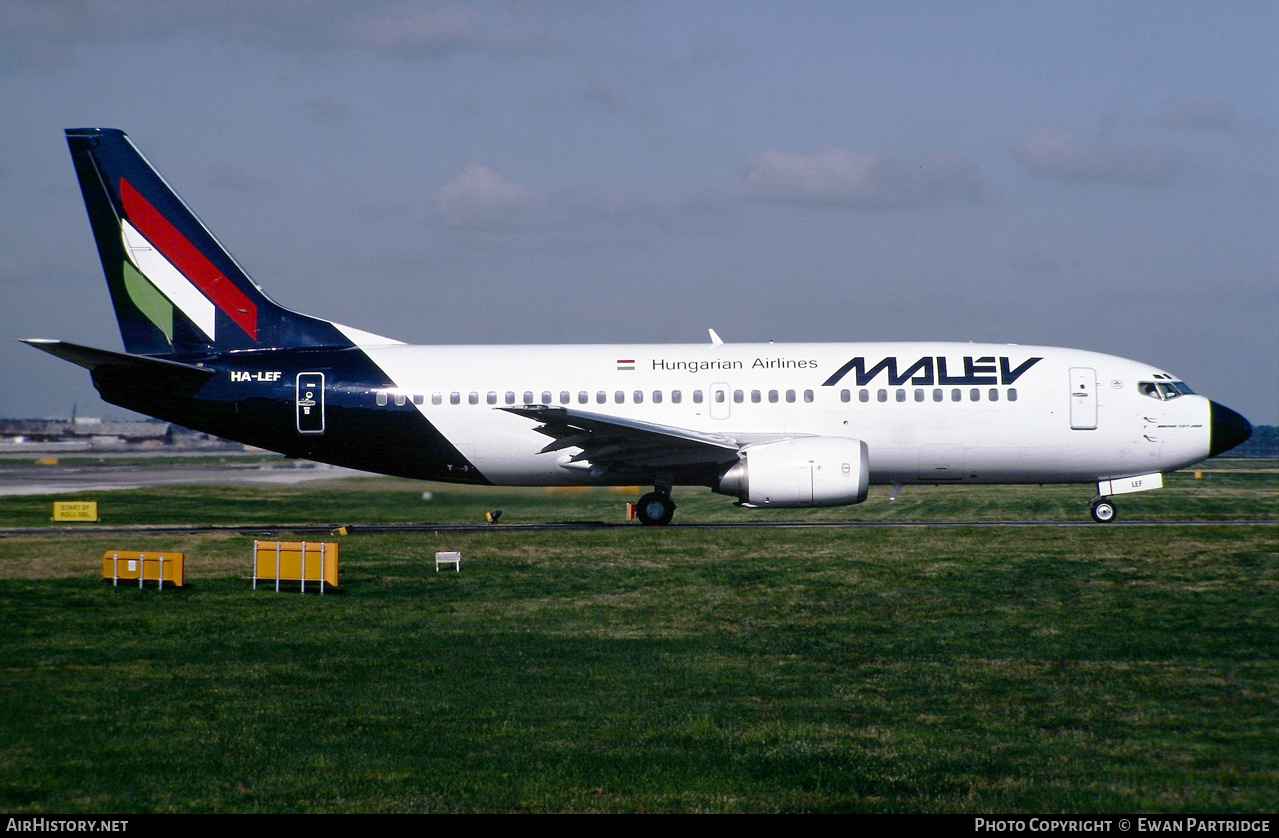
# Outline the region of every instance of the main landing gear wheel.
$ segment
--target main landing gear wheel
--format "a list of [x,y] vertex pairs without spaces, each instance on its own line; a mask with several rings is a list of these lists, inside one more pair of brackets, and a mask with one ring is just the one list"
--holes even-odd
[[1116,511],[1114,505],[1108,501],[1104,500],[1099,500],[1093,503],[1091,510],[1091,514],[1094,520],[1099,523],[1108,523],[1114,521],[1116,516]]
[[669,494],[658,492],[651,492],[640,498],[637,507],[637,514],[642,524],[660,526],[669,524],[673,517],[676,507]]

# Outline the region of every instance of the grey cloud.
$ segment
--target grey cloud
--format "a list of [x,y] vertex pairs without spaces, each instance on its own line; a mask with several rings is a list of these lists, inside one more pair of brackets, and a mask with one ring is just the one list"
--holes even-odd
[[505,53],[532,53],[553,51],[554,43],[543,26],[487,26],[475,10],[461,5],[414,2],[403,2],[384,8],[373,14],[358,15],[344,29],[353,43],[375,49],[416,53],[435,53],[466,49]]
[[1064,130],[1044,128],[1033,131],[1021,138],[1012,149],[1013,156],[1033,174],[1063,180],[1104,182],[1150,186],[1169,184],[1179,178],[1185,167],[1185,157],[1176,149],[1142,147],[1126,148],[1109,141],[1081,143]]
[[262,190],[267,186],[262,180],[245,168],[238,166],[218,166],[209,168],[206,177],[206,182],[216,188],[234,193],[251,194]]
[[1197,128],[1217,130],[1230,130],[1236,127],[1236,110],[1228,104],[1212,97],[1198,96],[1170,102],[1160,116],[1160,123],[1169,128]]
[[593,74],[588,73],[586,77],[587,85],[587,91],[584,98],[589,101],[599,104],[609,110],[616,111],[623,110],[626,104],[626,95],[617,87],[606,82]]
[[55,65],[69,60],[76,45],[137,40],[180,33],[214,33],[226,39],[300,49],[331,49],[348,47],[405,54],[442,55],[467,50],[501,53],[543,53],[555,51],[556,43],[544,26],[496,23],[461,3],[412,0],[401,2],[360,2],[356,0],[311,0],[305,4],[280,0],[205,0],[199,3],[174,3],[169,0],[8,0],[0,5],[0,68]]
[[979,172],[975,164],[963,156],[943,151],[931,151],[916,159],[870,154],[843,147],[828,147],[811,154],[765,150],[746,161],[738,193],[742,199],[751,201],[876,208],[914,207],[956,200],[973,200],[981,195]]
[[487,249],[524,249],[539,248],[580,249],[618,240],[634,238],[677,219],[709,212],[720,206],[713,199],[699,193],[678,201],[662,200],[643,193],[614,193],[583,187],[547,195],[506,179],[484,164],[471,163],[433,194],[434,215],[441,225],[469,246]]
[[486,166],[474,162],[468,164],[462,172],[436,191],[434,197],[436,214],[445,226],[456,231],[477,232],[544,230],[553,223],[550,202],[527,187],[508,181]]
[[304,118],[316,124],[331,124],[343,121],[350,117],[350,108],[343,103],[332,97],[324,96],[305,102],[302,106]]

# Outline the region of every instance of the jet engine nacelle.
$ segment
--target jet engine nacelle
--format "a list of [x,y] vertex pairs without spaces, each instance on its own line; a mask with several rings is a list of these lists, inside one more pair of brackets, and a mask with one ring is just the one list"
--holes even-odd
[[867,444],[858,438],[803,437],[748,446],[740,451],[740,460],[721,475],[715,492],[737,496],[743,504],[760,507],[800,507],[848,505],[863,502],[867,496],[869,481],[869,461]]

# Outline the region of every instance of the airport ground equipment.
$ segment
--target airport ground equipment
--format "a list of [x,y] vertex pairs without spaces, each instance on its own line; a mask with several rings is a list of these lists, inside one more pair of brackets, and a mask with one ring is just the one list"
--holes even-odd
[[184,587],[184,553],[167,551],[150,551],[146,552],[115,550],[108,550],[103,555],[103,577],[113,579],[113,584],[118,586],[121,580],[131,581],[136,579],[140,588],[144,587],[145,581],[156,581],[161,590],[165,581],[176,587]]
[[437,573],[439,572],[441,565],[453,564],[457,572],[460,572],[461,553],[458,551],[437,551],[435,554],[435,560]]
[[335,542],[302,542],[254,541],[254,565],[253,586],[255,590],[259,579],[267,580],[274,579],[276,591],[280,591],[280,581],[300,581],[302,593],[308,581],[319,583],[320,592],[324,594],[326,586],[339,586],[339,545]]

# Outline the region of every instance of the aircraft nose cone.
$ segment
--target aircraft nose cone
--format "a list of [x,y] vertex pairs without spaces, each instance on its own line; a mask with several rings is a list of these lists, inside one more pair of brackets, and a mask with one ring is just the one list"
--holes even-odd
[[1247,440],[1252,432],[1252,426],[1242,415],[1233,410],[1215,402],[1211,402],[1211,423],[1210,456],[1216,456],[1233,448]]

